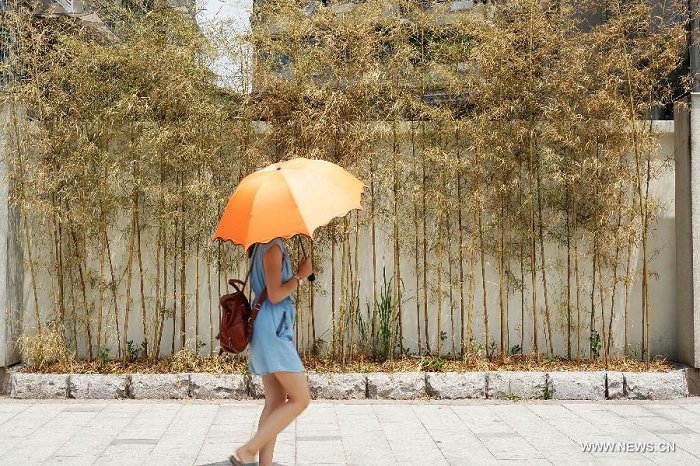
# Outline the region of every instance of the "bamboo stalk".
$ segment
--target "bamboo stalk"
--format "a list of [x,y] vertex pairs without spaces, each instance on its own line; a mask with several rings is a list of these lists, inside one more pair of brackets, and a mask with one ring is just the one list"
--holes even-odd
[[419,217],[417,203],[414,203],[414,212],[415,242],[414,246],[415,262],[415,267],[416,287],[415,291],[416,309],[417,350],[419,355],[422,354],[421,335],[421,327],[420,322],[421,318],[420,293],[420,284],[419,249]]
[[437,271],[437,327],[436,331],[437,337],[437,355],[440,356],[441,354],[442,328],[441,323],[442,310],[443,292],[442,286],[443,252],[443,237],[444,207],[442,201],[439,207],[439,211],[437,227],[438,231],[437,248],[437,261],[436,265]]
[[[403,326],[400,283],[401,282],[400,261],[399,222],[398,214],[399,204],[399,173],[398,162],[399,154],[396,122],[392,125],[393,147],[393,192],[394,196],[393,203],[393,229],[394,269],[393,292],[393,303],[398,320],[399,330],[399,346],[400,354],[403,354]],[[392,343],[391,352],[393,353],[395,347]]]
[[[315,295],[314,291],[315,289],[314,282],[308,282],[309,294],[309,312],[311,320],[311,325],[312,345],[316,346],[317,340],[316,332],[314,307],[315,301]],[[314,243],[312,241],[310,249],[310,252],[312,263],[316,263]]]
[[[465,318],[464,287],[464,259],[463,255],[464,247],[462,208],[461,167],[460,167],[456,174],[457,182],[457,195],[458,203],[457,207],[458,223],[458,239],[459,249],[458,253],[459,269],[460,322],[461,326],[460,337],[460,356],[464,356],[466,350],[465,329],[466,331]],[[456,132],[457,148],[459,147],[459,133],[457,128]],[[460,151],[458,149],[457,154],[457,160],[460,161]]]
[[[359,307],[359,288],[360,284],[359,275],[359,212],[355,211],[355,239],[354,262],[354,269],[353,292],[354,299],[352,309],[353,316],[351,322],[354,324],[357,318],[357,314]],[[351,353],[353,358],[355,354],[354,349]],[[351,336],[351,344],[355,344],[353,339]]]
[[[645,314],[646,326],[646,346],[647,350],[645,363],[646,362],[647,371],[649,369],[651,353],[650,338],[650,300],[649,293],[648,260],[644,260],[643,265],[644,288],[643,302],[643,306]],[[651,168],[650,167],[650,157],[647,155],[646,185],[644,202],[645,206],[644,224],[642,230],[644,240],[643,243],[643,247],[646,257],[646,252],[647,244],[646,240],[647,236],[649,218],[648,211],[648,203],[650,179]]]
[[[415,290],[416,312],[416,325],[417,347],[417,351],[420,356],[422,353],[421,317],[420,294],[420,270],[419,261],[420,257],[419,246],[419,227],[420,223],[418,207],[418,202],[413,202],[414,212],[414,240],[415,272],[416,286]],[[416,160],[415,129],[413,121],[410,121],[411,129],[410,133],[411,149],[411,156],[412,160]],[[428,306],[425,302],[423,306]]]
[[157,232],[156,247],[155,287],[154,291],[155,297],[155,313],[153,323],[153,337],[152,335],[153,346],[149,348],[151,360],[155,360],[159,355],[159,335],[160,323],[163,318],[163,313],[164,303],[161,303],[161,269],[162,261],[161,256],[162,252],[163,232],[163,223],[162,218],[160,218]]
[[65,279],[64,274],[63,251],[63,241],[62,226],[59,220],[54,215],[54,224],[56,225],[55,229],[57,230],[56,235],[55,243],[57,262],[58,295],[61,322],[65,322],[66,315],[65,300]]
[[529,234],[531,280],[531,294],[533,317],[533,327],[534,349],[538,362],[540,359],[539,343],[538,332],[538,313],[536,292],[537,288],[536,283],[536,261],[535,230],[535,214],[534,203],[532,197],[534,192],[533,183],[534,176],[533,173],[533,159],[534,153],[532,134],[529,141],[529,157],[528,161],[529,169],[529,174],[528,174],[530,190],[530,199],[528,204],[530,217]]
[[148,332],[148,321],[146,307],[146,298],[144,284],[144,270],[142,258],[141,243],[141,237],[140,210],[137,206],[136,217],[137,250],[137,258],[139,266],[139,276],[141,300],[142,316],[143,338],[143,342],[146,354],[147,355],[150,350]]
[[77,308],[75,296],[75,284],[74,271],[72,267],[68,269],[69,271],[70,292],[71,306],[71,315],[73,335],[73,349],[75,354],[78,355],[78,344],[79,336],[77,328],[78,317],[77,314]]
[[476,247],[476,242],[478,234],[476,228],[472,232],[472,241],[470,249],[469,283],[468,309],[467,314],[467,345],[469,345],[472,339],[473,330],[472,327],[472,321],[474,303],[475,283],[475,260],[477,254]]
[[421,136],[422,140],[422,149],[421,153],[422,157],[422,207],[422,227],[423,231],[422,240],[423,274],[423,290],[424,312],[424,321],[425,343],[426,353],[431,354],[429,331],[428,302],[428,295],[427,276],[429,271],[427,249],[427,198],[426,200],[427,188],[426,157],[425,150],[425,132],[424,123],[420,123],[422,124]]
[[180,255],[180,348],[183,349],[186,347],[186,313],[187,315],[186,302],[187,289],[186,286],[186,243],[185,245],[186,230],[184,196],[182,192],[184,181],[181,174],[180,179],[181,200],[180,207],[181,216],[180,241],[181,254]]
[[620,247],[620,242],[619,233],[622,222],[622,209],[623,187],[621,184],[618,199],[617,206],[618,213],[614,237],[615,245],[615,253],[614,260],[612,265],[613,273],[612,287],[610,305],[610,316],[608,326],[608,338],[606,348],[606,354],[609,354],[611,343],[613,339],[612,336],[613,332],[612,325],[614,319],[615,301],[618,278],[618,273],[617,275],[619,261]]
[[107,233],[106,228],[106,222],[104,210],[101,207],[100,212],[102,230],[99,259],[100,267],[98,301],[98,311],[97,334],[97,350],[99,355],[102,345],[103,321],[104,293],[104,277],[105,273],[104,268],[106,248],[106,237]]
[[478,150],[476,153],[476,166],[479,167],[477,171],[476,192],[476,220],[479,239],[480,255],[480,261],[482,280],[483,306],[484,334],[484,345],[487,357],[491,357],[489,350],[489,322],[487,296],[485,261],[485,249],[483,237],[482,212],[481,195],[481,162]]
[[93,360],[92,337],[92,333],[90,320],[90,316],[87,293],[87,286],[85,274],[87,263],[85,256],[85,251],[78,252],[80,249],[76,233],[71,226],[70,235],[73,242],[74,251],[77,262],[79,278],[80,278],[81,292],[83,308],[83,322],[86,335],[86,353],[89,360]]
[[[377,265],[376,242],[376,222],[375,201],[374,178],[374,151],[370,150],[370,191],[371,201],[370,205],[371,225],[372,259],[372,295],[373,299],[371,320],[372,348],[376,348],[377,342],[376,322],[377,282]],[[332,248],[335,246],[335,239],[333,239]]]
[[569,198],[570,194],[568,185],[567,184],[566,195],[566,238],[567,260],[566,297],[567,315],[566,313],[567,323],[567,357],[570,361],[572,356],[571,343],[571,276],[572,268],[571,257],[572,253],[571,244],[570,217],[570,202]]
[[631,280],[631,261],[633,238],[633,233],[629,231],[628,236],[626,258],[626,268],[624,286],[624,337],[624,354],[626,358],[628,355],[628,350],[629,346],[628,339],[629,306],[629,295]]
[[541,272],[542,276],[545,311],[546,326],[548,336],[549,354],[553,354],[553,335],[551,323],[550,310],[548,295],[546,264],[544,242],[542,210],[541,191],[541,173],[539,159],[536,165],[537,181],[537,194],[538,216],[538,227],[541,265],[542,270]]
[[[334,360],[337,356],[337,340],[336,342],[337,330],[336,305],[336,269],[335,250],[336,248],[335,229],[333,229],[331,243],[331,313],[332,335],[332,347],[331,353]],[[376,345],[376,339],[374,344]]]
[[506,339],[505,333],[506,333],[505,323],[507,316],[505,311],[504,292],[504,231],[504,202],[503,195],[501,192],[499,223],[499,298],[500,316],[500,345],[501,357],[503,357],[507,354]]
[[130,232],[129,248],[127,264],[126,300],[124,318],[124,327],[123,331],[124,337],[124,345],[122,354],[125,359],[128,357],[128,345],[129,337],[128,339],[129,322],[131,303],[132,270],[134,250],[134,246],[136,235],[136,209],[135,202],[132,206],[132,210]]
[[36,274],[34,266],[33,253],[30,237],[29,225],[26,212],[21,214],[23,219],[24,227],[26,249],[28,257],[28,261],[32,286],[32,290],[34,301],[35,320],[39,336],[43,335],[38,298],[38,293],[36,281]]
[[110,273],[111,284],[110,289],[112,293],[112,297],[114,306],[114,312],[113,314],[117,339],[118,358],[121,358],[123,353],[122,348],[119,320],[119,312],[117,296],[117,286],[112,259],[111,248],[109,238],[106,234],[105,238],[106,240],[107,254]]
[[171,355],[175,355],[176,325],[177,305],[178,301],[177,288],[177,267],[180,250],[178,246],[179,219],[176,215],[175,222],[173,240],[173,261],[172,265],[173,287],[172,291],[173,301],[172,324],[171,349]]
[[580,284],[579,265],[578,242],[578,237],[577,204],[575,196],[573,199],[573,224],[574,230],[573,234],[574,248],[574,271],[576,295],[577,323],[577,343],[576,358],[579,359],[581,354],[580,350],[581,348],[581,300],[580,293],[581,289]]
[[449,294],[450,310],[451,339],[452,343],[452,354],[456,359],[456,350],[455,339],[456,335],[455,324],[454,308],[453,285],[452,269],[451,238],[449,208],[445,214],[445,218],[447,241],[447,253]]
[[200,348],[200,311],[199,307],[200,301],[199,297],[200,283],[200,245],[199,241],[196,241],[195,254],[195,288],[194,292],[195,296],[195,339],[196,353],[199,354]]
[[525,281],[524,258],[524,238],[521,234],[520,243],[520,265],[521,279],[520,284],[521,296],[521,313],[520,336],[520,344],[521,352],[524,353],[525,329]]
[[[51,240],[51,260],[50,267],[51,273],[52,310],[53,318],[63,324],[65,323],[65,315],[62,308],[62,303],[58,303],[62,298],[62,292],[60,289],[60,283],[58,279],[53,278],[58,275],[58,265],[59,261],[58,252],[58,240],[55,210],[54,212],[51,217],[52,221],[50,230]],[[55,209],[55,197],[52,199],[53,209]],[[67,336],[64,332],[64,340]]]
[[[649,359],[648,348],[648,332],[649,326],[648,317],[649,311],[647,299],[648,295],[648,272],[647,239],[646,229],[647,225],[647,209],[646,200],[642,194],[641,151],[637,126],[637,119],[635,113],[635,103],[631,72],[631,66],[629,57],[626,37],[623,30],[621,37],[621,42],[623,50],[623,62],[625,66],[625,73],[629,102],[629,122],[632,128],[632,132],[635,161],[635,175],[637,192],[642,226],[641,230],[643,270],[642,275],[642,353],[644,356],[646,351],[646,359],[648,364]],[[618,16],[622,14],[622,9],[619,0],[615,4]]]
[[[598,254],[597,241],[597,229],[594,232],[593,248],[592,257],[592,269],[591,292],[591,308],[590,317],[589,340],[592,345],[593,337],[593,333],[595,329],[595,298],[594,300],[596,285],[596,275]],[[592,346],[589,343],[590,356],[592,359],[593,355],[592,350],[593,350]]]
[[167,306],[168,282],[168,274],[167,270],[168,264],[168,241],[164,234],[167,232],[167,226],[163,225],[163,263],[162,265],[163,281],[161,303],[161,315],[159,323],[158,334],[156,341],[154,350],[156,357],[159,356],[163,333],[165,325],[165,321]]
[[345,339],[344,337],[346,328],[345,323],[347,299],[346,298],[346,274],[347,232],[347,220],[346,216],[343,220],[342,250],[341,257],[340,284],[340,295],[339,318],[339,335],[340,357],[342,363],[345,363]]
[[604,304],[605,298],[605,288],[603,285],[603,274],[600,269],[601,265],[599,263],[599,273],[601,285],[599,287],[599,294],[601,313],[601,323],[602,341],[602,345],[605,367],[607,371],[609,369],[608,360],[607,344],[607,340],[605,326],[606,321],[605,318],[605,308]]
[[[525,268],[524,264],[525,244],[525,235],[520,232],[520,246],[519,257],[521,282],[520,280],[521,302],[521,309],[520,342],[521,354],[524,354],[525,350],[525,303]],[[524,206],[523,193],[523,172],[522,161],[519,166],[519,177],[521,185],[519,191],[519,204]]]
[[214,338],[215,340],[214,331],[213,304],[212,288],[211,271],[211,264],[209,261],[212,256],[208,256],[209,258],[206,269],[207,271],[207,285],[208,295],[209,313],[210,347],[210,356],[214,356]]

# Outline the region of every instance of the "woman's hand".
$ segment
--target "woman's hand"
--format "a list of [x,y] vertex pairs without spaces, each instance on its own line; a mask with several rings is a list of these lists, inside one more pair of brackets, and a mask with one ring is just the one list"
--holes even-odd
[[304,257],[300,263],[296,275],[305,280],[313,273],[311,259],[308,257]]

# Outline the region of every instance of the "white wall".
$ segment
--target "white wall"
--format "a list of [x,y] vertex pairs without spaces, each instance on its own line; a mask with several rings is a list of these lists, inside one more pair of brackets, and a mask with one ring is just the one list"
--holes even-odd
[[[649,236],[650,251],[655,251],[650,269],[654,277],[650,284],[651,306],[651,342],[653,354],[661,354],[673,360],[676,356],[675,246],[674,215],[674,165],[666,163],[662,174],[650,187],[651,194],[661,200],[663,209]],[[564,252],[550,247],[548,251],[549,263],[555,265],[547,271],[555,349],[556,354],[566,355],[564,296],[566,281],[566,260]],[[208,353],[210,304],[205,263],[200,264],[200,287],[195,291],[195,262],[190,260],[187,277],[188,300],[187,339],[194,339],[194,311],[195,293],[199,293],[200,307],[200,338],[208,345],[202,350]],[[401,256],[401,274],[404,284],[403,316],[405,344],[413,354],[417,351],[414,259],[411,251],[402,251]],[[331,342],[330,266],[326,261],[317,276],[314,311],[317,338]],[[360,234],[359,254],[361,293],[360,310],[364,313],[371,296],[372,272],[371,239],[366,229]],[[486,263],[490,334],[499,348],[500,342],[497,264]],[[377,273],[380,286],[382,270],[386,266],[387,278],[393,275],[393,253],[390,226],[380,226],[377,230]],[[639,345],[641,334],[641,284],[638,279],[631,288],[629,331],[629,341],[632,346]],[[138,346],[142,339],[141,308],[137,267],[135,262],[129,336]],[[587,354],[590,293],[590,264],[583,263],[582,267],[582,354]],[[508,302],[510,327],[508,348],[519,343],[521,313],[519,292],[513,290]],[[483,342],[483,309],[480,273],[477,265],[474,294],[473,329],[474,338]],[[42,313],[47,319],[51,313],[51,286],[56,286],[55,274],[49,274],[45,269],[39,281]],[[112,260],[117,271],[125,270],[129,239],[125,235],[112,240]],[[622,311],[624,303],[623,288],[619,285],[615,304],[616,316],[614,323],[614,348],[620,353],[622,346]],[[673,155],[672,122],[662,124],[661,150],[654,161],[659,164]],[[437,310],[435,294],[436,277],[432,277],[429,302],[431,348],[435,352],[437,335],[435,314]],[[452,349],[449,296],[443,298],[442,329],[448,333],[448,338],[442,342],[443,355]],[[33,297],[30,278],[25,278],[25,328],[34,328]],[[540,350],[545,351],[543,293],[540,285],[538,291]],[[212,270],[212,304],[215,326],[218,326],[218,289],[216,272]],[[524,351],[529,351],[532,346],[532,310],[527,308]],[[460,330],[458,288],[454,288],[455,338],[459,339]],[[169,354],[172,327],[166,324],[161,350]],[[108,297],[105,306],[105,322],[113,328],[113,307]],[[153,298],[150,294],[153,284],[151,278],[146,284],[148,315],[152,315]],[[637,278],[641,273],[641,256],[636,252],[632,262],[637,270]],[[145,254],[146,270],[152,269],[155,259],[154,254]],[[443,289],[447,289],[447,262],[445,253]],[[297,306],[297,317],[307,312],[305,304]],[[341,251],[338,245],[336,270],[339,276]],[[94,328],[98,312],[94,307],[91,311]],[[121,293],[120,311],[124,308],[122,286]],[[605,307],[606,319],[609,314],[609,300]],[[430,260],[434,263],[436,255],[432,250]],[[459,267],[455,263],[453,274],[457,275]],[[574,333],[573,354],[577,353]],[[341,294],[337,283],[336,298]],[[220,289],[225,290],[222,276]],[[175,323],[179,329],[179,314]],[[411,225],[411,219],[406,219],[406,224]],[[234,248],[228,242],[225,248]],[[116,355],[116,346],[110,355]],[[81,303],[79,294],[75,302]],[[596,309],[599,322],[600,309]],[[38,253],[37,264],[42,259]]]

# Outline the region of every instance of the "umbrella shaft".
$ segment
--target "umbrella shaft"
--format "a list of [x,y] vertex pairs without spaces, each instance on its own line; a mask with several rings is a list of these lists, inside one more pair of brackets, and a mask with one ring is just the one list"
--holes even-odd
[[[303,243],[303,242],[300,237],[301,236],[297,236],[297,238],[299,242],[299,244],[302,250],[302,253],[305,259],[306,255],[305,249]],[[308,278],[309,281],[311,282],[315,281],[315,274],[312,273]]]

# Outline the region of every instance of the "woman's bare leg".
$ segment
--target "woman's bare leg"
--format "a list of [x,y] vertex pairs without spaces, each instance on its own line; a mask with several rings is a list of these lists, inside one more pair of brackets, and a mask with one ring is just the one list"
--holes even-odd
[[256,433],[248,442],[237,449],[236,453],[243,462],[254,462],[256,453],[267,443],[287,426],[308,407],[311,399],[306,372],[299,372],[278,371],[273,373],[276,378],[288,395],[289,401],[271,411],[260,424]]
[[[265,405],[260,417],[258,429],[271,412],[285,403],[286,399],[286,393],[282,386],[273,374],[267,374],[262,377],[265,395]],[[272,466],[274,448],[277,436],[275,434],[271,440],[261,447],[258,454],[260,466]]]

